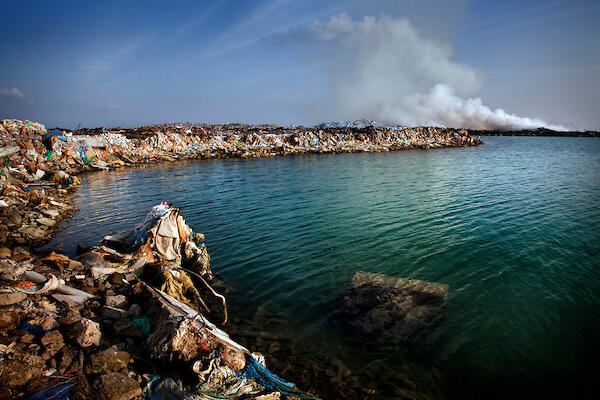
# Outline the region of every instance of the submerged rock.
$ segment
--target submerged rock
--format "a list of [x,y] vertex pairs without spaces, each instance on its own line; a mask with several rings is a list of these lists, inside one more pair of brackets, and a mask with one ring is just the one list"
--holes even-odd
[[363,333],[383,336],[400,340],[412,340],[428,334],[442,318],[449,286],[444,284],[411,279],[390,277],[382,274],[365,272],[360,271],[355,274],[351,282],[346,289],[343,300],[342,313],[349,323]]

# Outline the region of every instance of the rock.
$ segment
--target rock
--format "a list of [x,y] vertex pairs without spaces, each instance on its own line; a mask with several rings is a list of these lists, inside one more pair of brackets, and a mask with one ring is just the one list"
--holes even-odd
[[448,285],[411,279],[396,278],[374,273],[357,272],[346,289],[343,301],[343,313],[345,318],[352,325],[364,333],[383,336],[400,340],[413,340],[420,336],[428,334],[437,322],[441,320],[446,298],[448,293]]
[[106,374],[112,372],[117,372],[127,368],[131,358],[128,352],[118,351],[116,346],[112,346],[108,350],[93,354],[89,357],[89,361],[86,365],[85,369],[85,373],[90,374]]
[[20,387],[25,385],[33,378],[41,375],[44,365],[44,361],[39,357],[27,354],[19,353],[9,353],[3,361],[0,370],[0,387]]
[[102,309],[102,317],[106,319],[118,320],[127,318],[128,315],[129,317],[129,312],[125,310],[113,307],[108,306],[104,306]]
[[123,295],[118,295],[116,296],[106,296],[106,300],[105,304],[110,307],[124,308],[128,305],[127,298]]
[[45,171],[38,169],[34,175],[35,180],[39,180],[43,178],[45,174]]
[[109,400],[129,400],[137,396],[142,396],[142,391],[138,382],[126,375],[115,372],[101,376],[97,383],[98,389],[102,397]]
[[57,330],[53,330],[55,331],[48,332],[43,335],[41,339],[41,343],[45,346],[55,343],[63,343],[63,337],[61,333]]
[[30,326],[31,325],[35,325],[40,327],[45,331],[53,330],[58,328],[60,326],[58,322],[53,318],[50,316],[46,315],[42,315],[36,317],[29,321]]
[[23,343],[31,344],[34,343],[36,338],[35,335],[27,333],[28,334],[25,334],[20,337],[20,342]]
[[55,209],[44,209],[46,210],[42,210],[42,213],[50,217],[51,218],[55,218],[59,216],[61,214]]
[[0,293],[0,306],[5,306],[22,302],[23,301],[27,298],[27,294],[20,292],[6,292],[4,293]]
[[77,258],[85,267],[90,269],[95,268],[106,268],[106,262],[102,256],[94,252],[89,251],[84,253],[77,257]]
[[24,226],[26,227],[21,227],[19,230],[24,236],[30,240],[42,240],[47,238],[48,234],[49,233],[45,230],[37,227],[31,226]]
[[16,312],[12,312],[0,312],[0,330],[12,330],[17,328],[20,322],[20,316]]
[[52,358],[64,347],[63,336],[59,331],[55,330],[47,333],[41,338],[41,342],[44,346],[44,352],[41,357],[45,360]]
[[54,226],[56,223],[56,221],[52,219],[44,217],[41,217],[36,220],[39,224],[44,225],[50,227]]
[[12,253],[11,249],[6,247],[0,247],[0,257],[5,258],[10,258]]
[[17,262],[21,262],[31,257],[31,255],[28,251],[21,247],[15,247],[12,252],[12,259]]
[[98,346],[100,342],[101,334],[98,323],[85,318],[84,318],[74,324],[71,331],[71,337],[75,339],[78,344],[82,347]]
[[29,268],[30,270],[31,265],[27,263],[18,263],[10,259],[0,259],[0,279],[11,281],[15,281],[19,279]]
[[20,212],[15,209],[17,208],[13,208],[13,211],[6,215],[6,226],[16,229],[21,228],[23,224],[23,219]]

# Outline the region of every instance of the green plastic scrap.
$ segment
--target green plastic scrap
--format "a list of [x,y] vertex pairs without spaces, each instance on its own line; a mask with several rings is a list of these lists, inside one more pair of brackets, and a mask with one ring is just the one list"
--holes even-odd
[[140,328],[142,334],[146,337],[150,336],[151,331],[150,330],[150,325],[147,316],[144,316],[130,320],[130,323],[132,327],[136,328]]
[[85,164],[87,165],[93,162],[94,160],[94,156],[90,157],[88,160],[84,161]]
[[5,166],[9,167],[10,165],[10,161],[8,157],[9,156],[5,156],[4,158],[4,162]]
[[50,160],[51,160],[52,156],[53,156],[53,152],[51,150],[47,150],[46,155],[47,159]]
[[30,121],[26,121],[26,125],[31,126],[32,126],[32,123]]

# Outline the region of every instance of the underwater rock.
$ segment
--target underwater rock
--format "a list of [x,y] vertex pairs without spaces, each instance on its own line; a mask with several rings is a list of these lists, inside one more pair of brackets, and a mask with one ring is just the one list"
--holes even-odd
[[347,321],[361,332],[371,335],[379,335],[400,340],[413,340],[428,334],[442,318],[449,286],[444,284],[411,279],[390,277],[382,274],[358,271],[353,277],[351,283],[347,286],[343,299],[342,313]]

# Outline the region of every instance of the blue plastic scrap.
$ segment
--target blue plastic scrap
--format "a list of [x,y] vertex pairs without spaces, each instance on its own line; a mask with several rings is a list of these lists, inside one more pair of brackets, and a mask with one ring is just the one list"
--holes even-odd
[[68,396],[74,392],[76,386],[76,382],[69,382],[71,383],[62,384],[46,390],[37,392],[27,397],[26,400],[64,400],[68,399]]
[[48,146],[52,143],[50,143],[52,137],[54,137],[58,136],[59,139],[65,142],[67,142],[67,138],[59,129],[55,129],[47,133],[42,136],[42,143]]
[[81,157],[84,162],[87,160],[87,156],[84,146],[80,146],[80,153]]
[[30,318],[25,320],[20,324],[18,328],[19,330],[28,332],[37,335],[41,335],[58,329],[58,327],[56,327],[49,329],[44,329],[43,326],[36,324],[32,324],[31,322],[34,318]]

